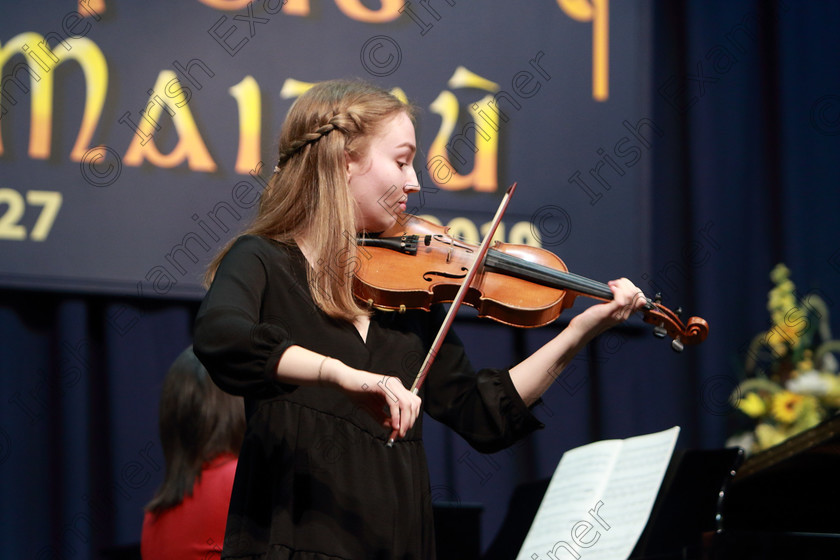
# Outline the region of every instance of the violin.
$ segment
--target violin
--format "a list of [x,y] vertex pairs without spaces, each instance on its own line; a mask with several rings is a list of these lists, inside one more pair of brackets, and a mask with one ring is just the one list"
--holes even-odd
[[[375,237],[360,237],[354,291],[356,297],[372,308],[388,310],[429,309],[433,304],[452,302],[462,286],[463,280],[475,263],[478,247],[453,238],[447,228],[410,214],[403,214],[392,227]],[[547,250],[526,245],[508,244],[496,241],[488,250],[463,298],[463,302],[476,309],[479,316],[517,327],[538,327],[551,323],[581,295],[605,301],[612,300],[612,292],[606,284],[571,273],[559,257]],[[692,317],[684,324],[679,316],[680,309],[676,313],[660,304],[661,298],[657,295],[653,300],[646,298],[646,305],[641,311],[645,322],[654,325],[653,334],[659,338],[670,337],[672,348],[679,353],[686,344],[698,344],[708,336],[708,324],[703,318]]]

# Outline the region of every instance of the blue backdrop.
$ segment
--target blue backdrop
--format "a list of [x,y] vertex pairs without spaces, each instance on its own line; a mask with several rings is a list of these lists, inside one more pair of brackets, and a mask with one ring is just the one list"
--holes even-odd
[[[483,504],[483,545],[496,537],[514,485],[549,476],[565,450],[598,439],[630,436],[681,425],[680,448],[720,448],[735,419],[729,400],[746,346],[755,333],[767,327],[768,272],[778,261],[789,265],[801,294],[820,292],[835,317],[840,295],[840,237],[836,223],[840,121],[840,5],[822,2],[628,2],[543,0],[521,8],[502,2],[290,1],[286,4],[210,0],[184,3],[53,2],[4,8],[0,29],[0,136],[0,341],[0,505],[4,558],[98,558],[101,550],[138,541],[143,506],[161,480],[163,463],[156,432],[158,394],[165,369],[191,339],[191,325],[200,296],[198,277],[215,249],[246,221],[274,151],[274,135],[301,82],[357,76],[400,89],[423,109],[418,129],[425,194],[416,211],[448,223],[469,238],[488,220],[505,185],[520,182],[503,239],[539,243],[564,257],[572,270],[601,280],[626,275],[647,291],[708,320],[712,331],[704,344],[674,355],[638,318],[598,338],[580,355],[535,411],[547,428],[510,450],[487,456],[471,450],[456,436],[430,422],[426,431],[435,499]],[[476,366],[512,364],[561,329],[568,317],[540,330],[516,330],[476,320],[466,311],[456,325]]]

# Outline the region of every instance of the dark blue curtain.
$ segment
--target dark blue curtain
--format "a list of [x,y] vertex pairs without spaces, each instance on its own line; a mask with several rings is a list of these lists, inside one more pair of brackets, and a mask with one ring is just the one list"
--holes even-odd
[[157,403],[164,374],[179,352],[190,343],[192,321],[198,302],[120,301],[87,296],[5,291],[0,294],[0,318],[2,378],[2,414],[0,422],[0,468],[2,472],[2,529],[6,544],[4,558],[104,558],[103,551],[138,541],[143,506],[161,480],[163,461],[157,434]]
[[[487,457],[469,449],[455,436],[430,421],[427,434],[435,500],[484,505],[483,545],[497,536],[514,485],[550,476],[564,450],[598,439],[625,437],[681,425],[680,448],[721,448],[736,421],[728,395],[736,385],[745,347],[755,333],[767,327],[766,296],[769,270],[779,261],[789,265],[801,296],[818,291],[834,313],[840,298],[840,237],[837,225],[840,139],[840,2],[684,1],[652,3],[653,72],[638,78],[639,87],[652,89],[654,102],[640,132],[654,145],[649,207],[633,210],[649,213],[651,269],[624,273],[650,294],[661,292],[664,305],[704,317],[712,327],[707,341],[678,355],[650,336],[649,327],[636,319],[594,341],[535,409],[547,429],[511,449]],[[161,380],[170,363],[189,342],[197,301],[118,299],[84,295],[0,290],[0,403],[0,465],[3,557],[12,558],[101,558],[106,550],[138,542],[143,506],[161,480],[163,463],[157,436],[157,402]],[[541,330],[517,331],[467,318],[456,325],[476,365],[510,365],[555,335],[569,317]],[[622,243],[621,232],[611,232],[616,243]]]

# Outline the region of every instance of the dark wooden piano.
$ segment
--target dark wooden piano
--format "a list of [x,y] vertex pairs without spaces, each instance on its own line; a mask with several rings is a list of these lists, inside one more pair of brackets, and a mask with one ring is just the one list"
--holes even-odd
[[819,425],[761,453],[751,456],[740,465],[722,500],[720,510],[720,530],[709,536],[705,549],[709,559],[840,559],[840,416],[836,416]]

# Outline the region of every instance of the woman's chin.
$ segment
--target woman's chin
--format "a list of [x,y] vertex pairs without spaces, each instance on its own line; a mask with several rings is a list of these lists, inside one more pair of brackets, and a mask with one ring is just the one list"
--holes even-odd
[[389,215],[386,217],[381,217],[374,219],[366,220],[361,228],[360,232],[372,233],[379,233],[388,230],[396,224],[397,220],[397,215]]

